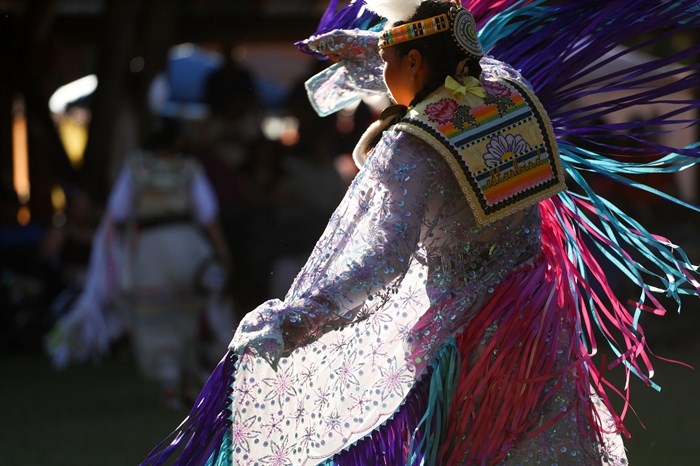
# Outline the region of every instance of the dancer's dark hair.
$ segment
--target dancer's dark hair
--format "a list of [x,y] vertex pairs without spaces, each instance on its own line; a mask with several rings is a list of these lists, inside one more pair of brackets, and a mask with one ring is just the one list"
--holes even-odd
[[[428,62],[431,72],[424,86],[415,96],[409,106],[414,106],[443,84],[448,75],[454,76],[460,63],[466,59],[466,65],[469,75],[479,79],[482,71],[478,59],[466,56],[457,46],[450,33],[439,33],[422,38],[393,45],[399,57],[406,56],[413,48],[420,52],[424,60]],[[400,21],[393,24],[393,27],[443,14],[448,14],[451,8],[457,8],[453,3],[430,0],[421,3],[414,15],[406,21]]]

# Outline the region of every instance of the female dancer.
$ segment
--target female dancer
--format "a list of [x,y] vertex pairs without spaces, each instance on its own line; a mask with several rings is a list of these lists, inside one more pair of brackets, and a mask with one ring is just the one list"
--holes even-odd
[[[384,464],[470,465],[475,464],[627,464],[619,433],[626,433],[605,392],[606,384],[591,358],[595,347],[590,321],[591,315],[609,334],[611,326],[623,335],[620,362],[643,377],[636,357],[646,362],[643,336],[635,321],[611,293],[600,268],[581,239],[584,232],[617,250],[582,212],[589,204],[565,190],[559,147],[551,122],[529,84],[513,68],[484,55],[470,11],[448,2],[427,1],[408,11],[376,8],[390,25],[377,36],[384,81],[396,103],[364,135],[353,154],[362,168],[284,300],[268,301],[243,318],[225,357],[171,443],[159,445],[143,464],[160,464],[180,448],[178,464]],[[324,31],[304,46],[344,62],[321,78],[342,75],[362,90],[381,88],[367,70],[376,64],[370,44],[376,33]],[[316,109],[330,109],[338,81],[310,81],[309,87]],[[691,277],[695,269],[676,259],[674,277]],[[649,250],[646,232],[629,229],[628,235]],[[635,262],[625,256],[624,267]]]

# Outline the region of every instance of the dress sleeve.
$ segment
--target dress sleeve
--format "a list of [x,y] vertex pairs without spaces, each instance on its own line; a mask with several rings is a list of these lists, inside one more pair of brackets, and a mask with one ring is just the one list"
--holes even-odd
[[129,219],[132,213],[133,207],[134,189],[131,171],[126,165],[120,173],[108,199],[107,210],[112,219],[116,222],[123,222]]
[[328,272],[320,276],[315,287],[303,294],[306,298],[324,303],[343,312],[338,318],[348,320],[347,310],[355,314],[358,308],[370,304],[407,270],[409,261],[418,247],[418,241],[427,202],[426,195],[429,190],[427,186],[431,182],[433,168],[430,162],[435,158],[432,149],[411,135],[397,134],[390,130],[391,136],[385,136],[370,156],[363,170],[364,179],[354,187],[350,195],[355,201],[349,210],[350,221],[341,222],[346,233],[345,241],[322,243],[321,247],[336,249],[342,245],[342,250],[334,251],[339,259],[331,261]]
[[329,226],[297,279],[308,283],[305,291],[284,301],[270,300],[244,318],[234,337],[233,347],[240,349],[251,342],[245,333],[254,334],[265,341],[261,352],[269,352],[272,342],[282,343],[285,353],[312,340],[319,334],[347,324],[376,309],[408,269],[410,260],[417,249],[427,201],[428,184],[432,183],[435,157],[434,150],[411,135],[388,130],[374,150],[333,217]]
[[218,214],[219,207],[217,199],[212,186],[202,169],[197,169],[191,185],[191,195],[195,219],[202,225],[207,225],[213,222]]

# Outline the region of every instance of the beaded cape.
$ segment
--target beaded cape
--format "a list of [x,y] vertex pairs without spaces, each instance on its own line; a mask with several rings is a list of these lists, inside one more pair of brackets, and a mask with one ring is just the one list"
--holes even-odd
[[452,170],[473,211],[477,224],[487,224],[512,214],[566,189],[556,141],[549,119],[534,94],[523,84],[513,79],[504,78],[483,82],[487,97],[472,105],[466,104],[456,95],[443,86],[410,110],[403,120],[396,125],[397,129],[413,134],[425,141],[441,154]]

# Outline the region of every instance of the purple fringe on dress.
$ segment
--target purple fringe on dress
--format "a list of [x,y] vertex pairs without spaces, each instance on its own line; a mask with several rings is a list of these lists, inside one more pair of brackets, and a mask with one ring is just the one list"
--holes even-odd
[[[519,4],[501,14],[513,26],[501,31],[491,28],[498,36],[487,52],[496,58],[512,65],[528,78],[541,101],[546,102],[549,115],[554,121],[558,111],[569,108],[571,102],[591,92],[603,93],[618,89],[635,88],[640,91],[638,102],[618,102],[619,108],[652,101],[656,97],[669,94],[666,88],[661,94],[648,85],[666,74],[679,76],[679,71],[694,72],[698,65],[681,67],[680,62],[684,59],[697,57],[700,51],[700,44],[694,44],[677,53],[665,52],[663,57],[639,64],[628,65],[622,70],[611,71],[605,76],[592,79],[591,74],[605,65],[614,63],[632,52],[640,51],[645,47],[656,44],[683,30],[697,30],[700,26],[697,0],[678,0],[670,2],[661,2],[657,0],[570,0],[545,7],[541,0],[528,5]],[[685,87],[693,86],[694,79],[680,79],[672,86]],[[679,66],[674,71],[664,72],[663,67],[672,64]],[[635,44],[622,49],[616,47],[629,42]],[[648,34],[648,38],[641,42],[637,40]],[[607,113],[615,109],[607,108]]]
[[333,457],[333,466],[399,466],[414,464],[421,464],[422,452],[414,452],[413,462],[409,463],[409,452],[413,437],[415,443],[419,443],[424,433],[424,428],[416,429],[427,408],[431,379],[433,372],[430,368],[428,373],[416,384],[406,398],[405,402],[389,420],[352,446]]
[[[664,50],[660,58],[647,54],[646,50],[665,43],[679,33],[700,31],[700,5],[697,0],[678,0],[663,2],[656,0],[571,0],[554,4],[541,0],[517,4],[494,17],[480,35],[488,54],[513,66],[530,81],[552,122],[555,134],[562,148],[569,141],[586,148],[588,152],[574,148],[576,161],[567,160],[570,152],[563,155],[566,170],[593,171],[626,185],[652,193],[677,204],[698,211],[699,207],[647,186],[634,175],[672,173],[695,163],[700,156],[700,146],[674,147],[666,134],[695,124],[700,101],[693,95],[698,85],[700,42],[679,46],[677,50]],[[620,111],[632,109],[637,113],[660,103],[660,112],[635,120],[620,122],[606,121],[606,117]],[[601,211],[596,215],[607,218],[610,213]]]
[[231,413],[230,408],[235,363],[237,358],[233,352],[229,351],[219,363],[198,396],[196,401],[188,416],[176,430],[158,444],[141,464],[143,466],[159,466],[165,464],[173,455],[178,456],[173,465],[204,465],[208,459],[221,445],[226,430],[230,428],[231,422],[230,417]]
[[370,21],[380,19],[375,15],[364,8],[365,2],[361,0],[355,0],[351,3],[336,13],[338,0],[331,0],[331,1],[320,21],[315,35],[338,29],[352,29],[357,28],[364,29]]

